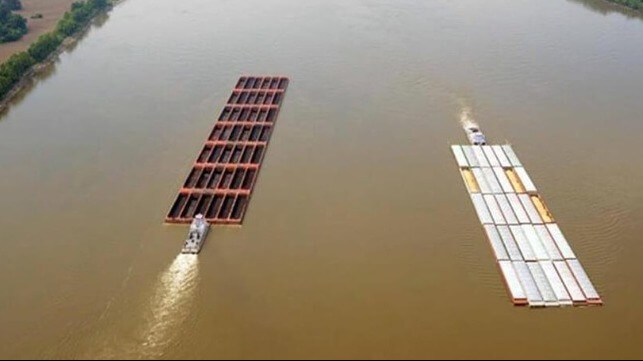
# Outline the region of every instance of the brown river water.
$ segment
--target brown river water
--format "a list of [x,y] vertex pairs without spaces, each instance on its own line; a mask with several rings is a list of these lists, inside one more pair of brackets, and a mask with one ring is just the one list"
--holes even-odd
[[[118,6],[55,65],[0,121],[0,358],[438,358],[562,358],[643,357],[643,100],[643,18],[597,1],[555,0],[129,0]],[[534,310],[512,307],[448,146],[466,141],[457,121],[465,110],[478,120],[493,142],[511,141],[604,300],[605,307]],[[163,225],[164,217],[238,75],[245,73],[285,74],[292,79],[243,227],[214,228],[198,260],[177,256],[187,227]]]

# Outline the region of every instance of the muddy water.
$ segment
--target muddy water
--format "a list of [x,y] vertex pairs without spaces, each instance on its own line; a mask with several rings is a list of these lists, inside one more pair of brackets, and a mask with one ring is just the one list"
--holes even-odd
[[[643,279],[641,135],[643,131],[643,21],[637,16],[590,2],[558,0],[429,1],[337,0],[214,1],[130,0],[118,6],[101,26],[95,28],[0,120],[0,357],[148,358],[445,357],[642,357]],[[495,142],[511,141],[607,304],[602,308],[549,310],[516,309],[511,306],[447,145],[465,141],[458,122],[462,111],[468,110]],[[291,76],[290,87],[243,227],[214,229],[198,261],[176,256],[186,229],[161,224],[165,213],[239,73],[277,73]]]

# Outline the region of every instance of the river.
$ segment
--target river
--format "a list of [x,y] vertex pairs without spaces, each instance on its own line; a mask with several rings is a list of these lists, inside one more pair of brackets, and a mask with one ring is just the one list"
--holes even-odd
[[[643,22],[641,16],[593,1],[549,0],[271,0],[129,0],[120,4],[71,50],[0,119],[0,358],[326,358],[548,357],[563,358],[640,358],[643,354],[643,241],[643,162],[641,157],[643,126]],[[511,141],[604,300],[605,307],[534,310],[512,307],[448,146],[466,141],[458,122],[463,111],[470,112],[494,142]],[[164,217],[238,75],[245,73],[287,74],[292,79],[243,227],[214,228],[198,260],[177,256],[187,228],[162,224]]]

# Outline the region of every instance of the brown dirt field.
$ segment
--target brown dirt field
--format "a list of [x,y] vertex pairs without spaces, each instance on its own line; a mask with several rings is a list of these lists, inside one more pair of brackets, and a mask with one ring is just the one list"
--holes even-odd
[[[22,0],[23,10],[17,12],[27,19],[28,23],[28,31],[23,38],[18,41],[0,44],[0,63],[5,61],[14,53],[26,50],[32,42],[36,40],[41,35],[54,29],[55,25],[65,12],[69,10],[74,0]],[[30,17],[37,13],[43,14],[43,19],[31,19]]]

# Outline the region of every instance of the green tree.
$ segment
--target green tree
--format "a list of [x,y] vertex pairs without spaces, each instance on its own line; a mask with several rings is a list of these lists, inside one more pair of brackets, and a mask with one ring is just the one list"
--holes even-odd
[[51,33],[41,35],[38,40],[31,45],[28,50],[28,54],[37,62],[41,62],[46,59],[49,55],[55,51],[62,42],[62,40],[57,34]]
[[11,56],[7,61],[0,66],[0,76],[3,76],[9,79],[17,80],[34,64],[34,60],[28,53],[24,52],[20,52]]
[[0,6],[0,43],[18,40],[27,32],[27,22],[25,18],[17,14],[12,13],[8,5],[1,1]]
[[0,66],[0,96],[6,95],[11,89],[31,67],[35,63],[32,57],[25,52],[21,52],[12,56]]
[[5,5],[9,10],[13,10],[13,11],[17,10],[21,10],[23,8],[20,0],[0,0],[0,4]]
[[88,23],[90,19],[94,16],[96,12],[106,8],[110,3],[106,0],[88,0],[84,2],[79,1],[72,3],[71,10],[65,13],[62,19],[57,23],[56,32],[65,36],[71,36],[86,24]]

